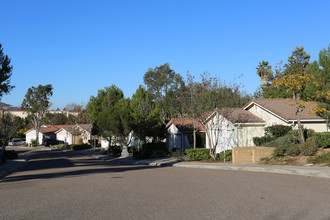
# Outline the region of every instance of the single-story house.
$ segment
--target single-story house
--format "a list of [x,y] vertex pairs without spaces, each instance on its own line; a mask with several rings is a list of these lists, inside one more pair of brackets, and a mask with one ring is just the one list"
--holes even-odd
[[[217,153],[235,147],[247,147],[254,146],[253,137],[259,137],[264,136],[264,129],[269,126],[280,125],[292,126],[294,130],[297,129],[296,108],[292,105],[293,101],[292,99],[254,99],[247,103],[242,109],[238,108],[230,108],[216,109],[201,123],[205,126],[206,134],[206,148],[207,148],[217,145]],[[312,129],[316,132],[324,132],[329,130],[325,119],[313,113],[313,109],[317,104],[311,101],[301,113],[301,122],[304,128]]]
[[[130,143],[129,143],[128,147],[137,147],[138,145],[138,140],[134,134],[134,133],[132,130],[129,134],[128,138],[130,139]],[[108,149],[110,143],[109,143],[108,139],[104,138],[105,137],[100,137],[99,140],[100,145],[101,143],[101,148]],[[116,142],[116,137],[112,137],[112,141],[111,145],[120,146],[120,145],[117,140]]]
[[76,124],[78,125],[73,125],[60,128],[60,129],[55,132],[56,136],[56,139],[64,142],[64,143],[69,145],[74,144],[78,144],[80,139],[84,143],[88,143],[88,141],[92,139],[92,133],[91,135],[92,129],[92,124]]
[[[39,145],[41,145],[44,139],[51,138],[56,138],[56,136],[55,132],[64,127],[71,126],[73,125],[54,125],[44,124],[46,125],[42,125],[39,130]],[[25,132],[26,138],[26,142],[29,146],[31,143],[31,141],[36,139],[36,130],[33,128]]]
[[[276,98],[272,99],[254,99],[247,103],[243,108],[246,112],[247,110],[256,116],[262,119],[266,122],[266,127],[274,125],[280,125],[293,126],[294,129],[297,129],[296,108],[292,105],[294,100],[290,99],[285,99]],[[304,128],[312,129],[316,132],[323,132],[328,131],[326,120],[319,116],[313,113],[313,108],[317,106],[317,103],[313,102],[309,102],[303,112],[301,112],[301,122]]]
[[206,148],[217,146],[216,151],[218,153],[223,152],[221,151],[232,149],[232,147],[240,147],[253,146],[253,137],[260,136],[264,136],[264,130],[266,122],[260,118],[256,116],[251,113],[240,108],[224,108],[220,109],[216,108],[203,122],[205,128],[206,136]]
[[[167,149],[171,152],[173,148],[178,148],[182,150],[183,152],[185,149],[189,149],[193,146],[189,142],[188,135],[192,133],[194,129],[193,123],[193,119],[189,118],[172,118],[166,125],[166,141]],[[195,119],[195,128],[200,132],[205,132],[204,126],[200,123],[200,118],[196,118],[198,119]]]

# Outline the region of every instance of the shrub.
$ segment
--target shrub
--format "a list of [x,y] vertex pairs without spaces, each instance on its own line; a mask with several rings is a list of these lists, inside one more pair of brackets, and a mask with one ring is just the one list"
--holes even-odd
[[275,157],[279,157],[284,156],[286,148],[282,145],[281,145],[277,147],[276,147],[273,152],[273,156]]
[[122,147],[120,146],[115,145],[113,146],[109,146],[108,151],[110,156],[114,156],[116,157],[120,156],[122,151]]
[[187,159],[190,160],[194,160],[198,161],[203,160],[210,160],[211,158],[210,154],[210,150],[205,148],[197,148],[195,149],[186,149],[185,152],[186,156],[187,154]]
[[265,132],[266,136],[269,136],[275,138],[281,137],[285,135],[290,131],[292,130],[292,128],[291,126],[279,125],[273,125],[275,126],[270,126],[265,128]]
[[58,149],[67,149],[67,146],[64,144],[57,144],[59,145],[54,145],[51,147]]
[[31,142],[32,147],[36,147],[38,144],[37,145],[37,140],[36,139],[32,139]]
[[133,157],[140,159],[149,158],[159,157],[163,157],[167,156],[168,152],[166,148],[166,143],[145,143],[147,144],[143,144],[138,151],[134,152],[133,153]]
[[171,156],[178,159],[182,159],[185,155],[183,151],[182,150],[177,148],[173,148],[172,151]]
[[316,133],[314,134],[314,138],[315,144],[319,147],[325,148],[330,147],[330,132],[323,132],[321,133]]
[[310,156],[314,155],[317,151],[317,147],[314,141],[312,140],[314,139],[308,139],[304,144],[300,145],[300,150],[302,154],[306,156]]
[[129,153],[135,153],[133,152],[138,151],[138,147],[134,147],[136,146],[132,147],[129,147],[128,150]]
[[232,161],[232,150],[226,150],[225,152],[223,151],[219,153],[221,154],[218,154],[218,158],[220,161],[224,161],[224,153],[225,155],[225,161]]
[[300,154],[300,146],[299,144],[295,144],[290,146],[285,150],[285,151],[288,156],[295,156],[299,154]]
[[78,144],[82,145],[83,143],[83,139],[81,138],[78,139]]
[[[89,141],[88,139],[88,143],[92,146],[94,145],[94,139],[90,139]],[[95,139],[95,146],[98,146],[99,145],[98,140],[99,139]]]
[[328,152],[323,154],[310,158],[309,158],[306,160],[310,163],[330,163],[330,152]]
[[261,137],[253,137],[253,141],[256,146],[262,146],[266,144],[267,143],[271,142],[271,141],[275,139],[269,136],[263,136]]
[[263,157],[259,159],[261,160],[259,161],[263,161],[268,162],[272,159],[268,157]]

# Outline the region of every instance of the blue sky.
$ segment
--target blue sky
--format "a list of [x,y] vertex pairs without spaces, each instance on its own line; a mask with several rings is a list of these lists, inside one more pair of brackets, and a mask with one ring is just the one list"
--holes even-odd
[[62,108],[70,102],[87,103],[91,95],[96,95],[99,89],[115,84],[124,91],[125,96],[130,97],[143,82],[143,76],[147,70],[168,62],[175,71],[185,76],[187,72],[197,76],[206,71],[228,82],[233,81],[238,75],[243,74],[240,81],[249,93],[253,93],[261,82],[255,69],[260,61],[267,60],[274,66],[283,59],[284,63],[296,46],[303,46],[311,55],[313,60],[317,59],[319,51],[330,44],[330,1],[207,1],[170,1],[108,1],[59,0],[55,1],[29,0],[1,1],[1,10],[0,42],[3,46],[4,52],[11,58],[14,69],[11,82],[15,87],[10,94],[2,97],[1,101],[16,106],[20,105],[28,88],[39,85],[52,84],[54,88],[54,94],[50,101],[54,104],[51,109]]

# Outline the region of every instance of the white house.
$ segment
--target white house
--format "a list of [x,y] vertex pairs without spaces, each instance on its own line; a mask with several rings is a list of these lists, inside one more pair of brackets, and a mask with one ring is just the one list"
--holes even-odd
[[[42,125],[39,130],[39,145],[41,145],[44,139],[51,138],[56,138],[56,136],[55,132],[60,129],[63,127],[61,126],[67,126],[65,125],[52,125],[44,124],[46,125]],[[26,142],[29,146],[31,143],[31,141],[36,139],[36,131],[34,128],[25,132],[26,138]]]
[[[182,150],[183,152],[185,149],[189,149],[193,146],[189,142],[188,135],[192,133],[194,128],[193,123],[193,119],[189,118],[173,118],[167,123],[166,128],[166,142],[168,151],[171,152],[173,148],[178,148]],[[200,132],[205,132],[204,126],[200,123],[200,119],[195,119],[195,128]]]

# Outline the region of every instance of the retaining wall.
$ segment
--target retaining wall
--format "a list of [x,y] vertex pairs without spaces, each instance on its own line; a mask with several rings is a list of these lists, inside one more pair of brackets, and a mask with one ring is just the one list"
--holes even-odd
[[233,164],[244,163],[256,163],[260,161],[260,158],[267,157],[271,157],[273,152],[275,148],[265,147],[236,147],[232,149],[232,162]]

